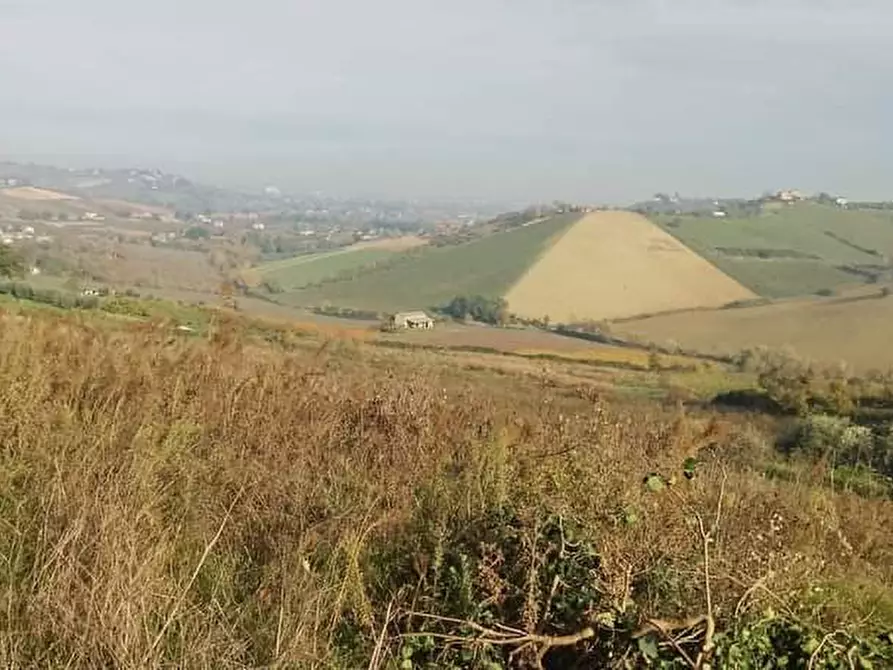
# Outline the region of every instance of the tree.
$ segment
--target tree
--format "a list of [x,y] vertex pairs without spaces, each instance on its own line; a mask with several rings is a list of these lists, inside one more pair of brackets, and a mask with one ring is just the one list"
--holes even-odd
[[457,296],[439,311],[458,319],[466,319],[470,318],[476,321],[496,325],[504,325],[509,319],[508,306],[505,300],[501,298],[488,298],[481,296]]
[[0,277],[13,278],[24,276],[26,270],[24,261],[20,254],[7,245],[0,245]]
[[190,226],[184,233],[184,237],[191,240],[195,240],[206,239],[210,237],[210,232],[206,229],[202,227],[198,226]]

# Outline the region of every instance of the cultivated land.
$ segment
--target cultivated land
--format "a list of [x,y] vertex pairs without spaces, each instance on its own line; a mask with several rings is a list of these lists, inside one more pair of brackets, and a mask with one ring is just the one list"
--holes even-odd
[[302,306],[317,306],[330,303],[338,306],[383,311],[398,311],[402,309],[425,308],[445,304],[458,295],[480,295],[493,298],[502,297],[535,261],[579,218],[579,214],[563,214],[539,223],[492,235],[461,245],[433,248],[424,247],[395,258],[384,266],[360,273],[352,279],[327,283],[321,287],[290,292],[276,297],[280,301]]
[[46,189],[37,188],[28,186],[29,187],[18,187],[3,189],[0,193],[8,197],[20,200],[33,201],[55,201],[76,200],[80,199],[74,196]]
[[263,280],[275,282],[286,292],[342,276],[346,273],[359,271],[391,258],[396,252],[387,249],[370,247],[358,249],[349,248],[342,250],[304,256],[263,264],[258,269]]
[[[618,372],[570,362],[533,364],[508,357],[392,348],[289,325],[247,320],[232,313],[141,301],[117,301],[115,312],[73,314],[4,301],[0,314],[0,553],[0,658],[7,667],[362,668],[587,668],[690,667],[699,655],[717,667],[882,668],[893,662],[893,504],[885,485],[811,451],[795,454],[775,448],[784,427],[774,417],[715,412],[672,399],[660,372]],[[601,397],[601,388],[624,383],[627,374],[654,379],[655,400]],[[195,335],[181,336],[151,311],[164,307],[171,318],[194,318]],[[729,390],[740,382],[728,372]]]
[[688,350],[725,354],[731,354],[758,346],[795,351],[802,356],[829,364],[844,362],[860,371],[893,369],[893,299],[881,289],[875,288],[842,298],[792,300],[769,305],[662,315],[612,324],[612,332],[661,345],[677,344]]
[[657,223],[692,249],[759,294],[768,297],[787,297],[864,283],[869,276],[888,274],[893,251],[893,216],[890,212],[852,210],[811,203],[801,203],[767,210],[750,218],[715,219],[708,217],[662,215],[654,217]]
[[572,323],[699,307],[717,307],[735,301],[755,298],[753,294],[640,215],[626,212],[597,212],[586,216],[572,226],[530,269],[506,294],[510,311],[524,317],[537,318],[548,315],[553,322]]

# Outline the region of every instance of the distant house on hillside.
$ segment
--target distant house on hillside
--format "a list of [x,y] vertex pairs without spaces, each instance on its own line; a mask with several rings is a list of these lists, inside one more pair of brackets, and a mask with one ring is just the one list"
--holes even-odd
[[419,311],[396,313],[389,318],[388,325],[393,329],[420,329],[425,330],[434,328],[434,320],[424,312]]
[[788,203],[796,202],[804,200],[805,196],[800,191],[792,189],[786,189],[778,192],[775,196],[777,200]]

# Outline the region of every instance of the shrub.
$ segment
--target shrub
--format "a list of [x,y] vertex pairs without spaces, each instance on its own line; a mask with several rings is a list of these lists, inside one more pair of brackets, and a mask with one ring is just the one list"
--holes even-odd
[[806,414],[809,410],[812,399],[812,391],[816,373],[806,363],[785,354],[775,354],[755,363],[755,367],[760,370],[758,383],[771,399],[786,411],[802,415]]
[[853,424],[849,418],[824,415],[811,415],[797,421],[784,446],[790,453],[802,453],[814,459],[829,459],[833,464],[848,463],[871,463],[874,449],[874,436],[870,428]]

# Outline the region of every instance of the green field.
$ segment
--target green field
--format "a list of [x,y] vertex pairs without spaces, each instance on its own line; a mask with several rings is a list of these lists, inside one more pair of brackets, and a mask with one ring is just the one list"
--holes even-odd
[[258,268],[264,280],[276,282],[286,291],[298,289],[338,277],[343,274],[369,267],[394,256],[397,252],[385,249],[369,248],[365,249],[349,249],[302,256],[264,264]]
[[866,282],[865,278],[841,268],[848,267],[876,272],[889,264],[893,251],[893,216],[886,212],[847,210],[814,204],[800,204],[766,212],[753,218],[729,219],[664,215],[654,217],[655,222],[726,272],[756,292],[768,297],[787,297]]
[[776,260],[767,261],[743,259],[718,258],[703,254],[719,268],[756,293],[769,298],[781,298],[815,294],[822,291],[862,282],[858,277],[839,269],[834,265],[820,260],[816,261]]
[[276,299],[292,305],[313,306],[328,304],[359,309],[386,311],[430,307],[442,304],[459,295],[480,295],[500,298],[523,274],[549,245],[573,223],[579,219],[580,214],[563,214],[540,223],[489,236],[463,245],[435,248],[425,248],[406,253],[402,260],[363,272],[356,279],[327,283],[321,286],[286,292]]

